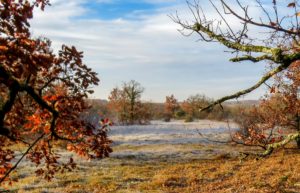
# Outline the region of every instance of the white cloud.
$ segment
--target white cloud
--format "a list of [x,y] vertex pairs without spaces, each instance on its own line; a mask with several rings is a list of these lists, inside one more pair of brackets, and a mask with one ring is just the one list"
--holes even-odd
[[[243,88],[249,86],[254,82],[250,79],[257,80],[264,65],[242,64],[231,64],[227,61],[229,56],[223,52],[223,48],[217,44],[211,43],[196,42],[196,37],[187,38],[180,35],[177,31],[178,27],[167,15],[175,12],[176,9],[181,10],[185,14],[186,5],[179,5],[158,10],[150,15],[144,14],[137,14],[138,20],[126,20],[121,18],[112,20],[90,19],[82,19],[80,16],[90,13],[82,4],[87,2],[83,0],[76,0],[68,1],[56,0],[52,2],[52,6],[47,8],[45,12],[35,11],[35,18],[32,22],[32,29],[34,36],[38,36],[43,35],[51,39],[56,50],[63,44],[74,45],[85,52],[85,62],[93,68],[100,76],[102,82],[99,88],[96,88],[96,98],[106,98],[112,88],[124,81],[134,79],[141,83],[146,89],[145,95],[145,99],[151,99],[155,101],[163,101],[165,96],[173,93],[181,100],[195,92],[204,93],[212,97],[219,97],[225,94],[229,94],[239,88]],[[239,23],[233,22],[232,24],[239,28]],[[155,0],[156,4],[163,1]],[[235,77],[238,79],[232,79],[229,77]],[[243,77],[247,75],[246,79]]]

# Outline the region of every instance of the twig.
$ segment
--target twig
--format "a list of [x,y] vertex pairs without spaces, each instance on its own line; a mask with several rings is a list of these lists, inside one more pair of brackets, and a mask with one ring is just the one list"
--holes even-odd
[[14,169],[16,169],[19,164],[23,159],[29,152],[37,143],[39,141],[46,135],[44,134],[41,135],[41,136],[36,139],[26,151],[21,157],[9,171],[8,169],[8,171],[0,180],[0,184],[5,180]]

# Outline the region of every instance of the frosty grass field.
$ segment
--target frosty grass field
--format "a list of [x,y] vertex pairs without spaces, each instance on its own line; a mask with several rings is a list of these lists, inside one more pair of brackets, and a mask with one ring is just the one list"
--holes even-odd
[[[36,168],[31,162],[24,161],[13,175],[19,181],[7,188],[9,192],[24,193],[149,193],[240,193],[281,192],[300,192],[300,153],[296,150],[287,150],[275,153],[270,158],[260,159],[250,156],[246,159],[242,159],[240,152],[252,151],[257,153],[257,149],[252,149],[244,146],[225,143],[217,143],[211,141],[226,141],[230,139],[230,132],[237,131],[237,126],[233,123],[221,122],[202,120],[196,122],[186,123],[179,121],[174,121],[167,123],[159,121],[153,121],[150,125],[114,126],[109,131],[110,138],[114,141],[112,145],[114,152],[107,158],[100,160],[85,160],[71,153],[56,149],[62,156],[61,160],[67,161],[70,157],[74,158],[78,165],[74,171],[63,173],[58,173],[52,181],[48,182],[34,175]],[[20,152],[25,150],[20,147]]]

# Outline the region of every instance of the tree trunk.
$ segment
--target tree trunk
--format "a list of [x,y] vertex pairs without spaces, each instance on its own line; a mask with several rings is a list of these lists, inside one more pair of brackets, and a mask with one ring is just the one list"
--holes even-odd
[[[297,123],[296,124],[297,126],[297,130],[299,134],[300,130],[300,117],[297,113],[296,120]],[[297,146],[300,150],[300,136],[297,136],[299,137],[295,138],[296,144],[297,142]]]
[[300,137],[299,137],[295,139],[297,144],[298,149],[300,149]]

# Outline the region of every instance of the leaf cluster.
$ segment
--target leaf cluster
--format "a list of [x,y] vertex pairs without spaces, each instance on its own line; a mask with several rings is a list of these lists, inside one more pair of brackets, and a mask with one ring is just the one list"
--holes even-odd
[[[75,165],[72,159],[66,163],[59,162],[59,154],[54,152],[53,147],[57,140],[66,141],[69,150],[87,158],[100,158],[108,156],[111,151],[109,146],[111,142],[107,137],[106,128],[110,124],[107,122],[102,125],[93,125],[82,119],[81,114],[89,108],[85,101],[89,94],[93,93],[92,87],[98,84],[99,80],[96,73],[82,62],[83,53],[79,51],[73,46],[63,45],[58,54],[53,53],[50,40],[46,38],[35,38],[31,37],[29,20],[33,17],[33,12],[35,8],[43,9],[50,4],[48,0],[39,0],[33,1],[21,0],[17,1],[3,0],[0,4],[0,95],[1,102],[0,111],[0,139],[1,143],[0,152],[0,183],[9,180],[8,176],[15,169],[22,159],[26,157],[40,167],[36,173],[43,176],[47,179],[51,179],[56,172],[72,169]],[[24,144],[27,148],[19,160],[12,167],[11,162],[14,157],[14,151],[10,150],[10,146],[15,144]]]

